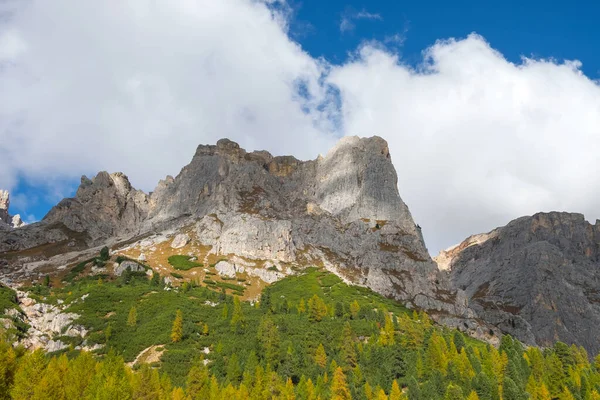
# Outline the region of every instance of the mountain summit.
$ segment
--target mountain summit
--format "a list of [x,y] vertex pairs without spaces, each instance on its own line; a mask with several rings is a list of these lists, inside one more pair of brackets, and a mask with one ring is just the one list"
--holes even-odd
[[255,272],[268,282],[309,265],[323,266],[349,282],[369,287],[380,293],[428,311],[444,323],[475,331],[480,327],[466,305],[466,298],[451,287],[447,278],[430,258],[420,231],[398,191],[397,178],[386,140],[379,138],[344,137],[323,157],[304,162],[290,156],[274,156],[265,151],[248,152],[232,141],[223,138],[214,145],[199,145],[189,164],[175,177],[166,177],[150,195],[134,189],[125,174],[101,172],[93,178],[82,177],[80,186],[74,198],[61,200],[39,223],[5,233],[0,241],[0,251],[9,256],[15,274],[32,270],[26,265],[43,261],[56,264],[67,261],[65,254],[71,254],[71,259],[87,249],[108,244],[117,250],[125,243],[150,243],[134,255],[148,261],[157,251],[158,243],[166,238],[178,237],[169,252],[191,243],[202,247],[200,258],[208,264],[219,260],[221,270],[230,272],[254,266],[265,271]]

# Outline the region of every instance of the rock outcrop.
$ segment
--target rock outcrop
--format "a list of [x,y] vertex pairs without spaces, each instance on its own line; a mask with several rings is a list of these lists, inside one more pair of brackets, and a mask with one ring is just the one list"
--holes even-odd
[[[191,228],[201,245],[210,246],[211,255],[229,257],[237,256],[274,269],[247,268],[270,283],[289,272],[275,266],[284,264],[298,268],[313,265],[325,267],[349,282],[369,287],[378,292],[402,301],[411,307],[423,308],[444,323],[472,331],[481,329],[474,314],[466,307],[466,297],[451,286],[447,278],[430,258],[419,229],[398,192],[396,175],[386,141],[378,137],[367,138],[345,137],[323,157],[303,162],[291,156],[275,157],[265,151],[247,152],[236,143],[226,139],[219,140],[216,145],[199,145],[192,160],[177,176],[164,178],[149,196],[132,188],[125,175],[102,172],[91,180],[83,177],[75,198],[62,200],[39,224],[34,224],[18,236],[0,238],[0,252],[8,250],[17,251],[46,243],[74,243],[78,246],[97,246],[117,238],[128,240],[135,236],[168,231],[187,235]],[[177,235],[171,245],[178,249],[188,241]],[[222,265],[223,274],[231,276],[232,270]]]
[[9,214],[10,198],[9,192],[4,190],[0,190],[0,228],[19,228],[25,225],[21,218],[18,214],[13,216]]
[[91,240],[134,234],[139,232],[139,228],[142,222],[146,218],[149,208],[147,195],[141,191],[133,189],[127,177],[121,173],[114,173],[100,172],[91,180],[84,176],[74,198],[64,199],[44,217],[43,221],[49,224],[60,222],[73,231],[78,232],[86,232]]
[[487,234],[473,236],[458,246],[443,253],[442,265],[448,268],[451,279],[455,286],[466,291],[470,305],[482,319],[527,343],[542,346],[551,346],[556,340],[584,346],[590,354],[596,354],[600,349],[600,338],[597,332],[600,320],[600,220],[593,225],[585,221],[582,214],[551,212],[517,219]]

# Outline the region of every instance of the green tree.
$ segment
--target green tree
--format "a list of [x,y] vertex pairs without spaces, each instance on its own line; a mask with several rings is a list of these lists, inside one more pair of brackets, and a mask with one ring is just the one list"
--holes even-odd
[[353,319],[357,319],[360,311],[360,306],[356,299],[350,304],[350,308],[351,318]]
[[109,247],[105,246],[101,249],[100,254],[100,259],[103,261],[107,261],[110,257]]
[[258,340],[262,348],[265,360],[269,363],[274,366],[279,363],[280,339],[278,330],[272,319],[267,315],[261,319],[258,330]]
[[127,322],[127,325],[131,327],[135,327],[137,324],[137,311],[135,306],[132,306],[130,309]]
[[234,296],[234,304],[232,316],[230,323],[231,328],[232,332],[238,333],[242,333],[245,321],[240,300],[238,296]]
[[347,369],[346,370],[355,368],[357,365],[357,356],[355,348],[355,342],[353,333],[349,322],[346,322],[342,333],[341,353],[343,362]]

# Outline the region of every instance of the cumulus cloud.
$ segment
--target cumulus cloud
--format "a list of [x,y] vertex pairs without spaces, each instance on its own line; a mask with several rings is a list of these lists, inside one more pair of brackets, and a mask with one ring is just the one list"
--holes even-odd
[[259,147],[278,153],[294,153],[303,158],[312,157],[332,144],[326,107],[321,106],[328,95],[319,82],[323,73],[321,62],[312,58],[287,36],[286,3],[239,0],[219,1],[164,1],[124,0],[115,8],[101,2],[64,0],[53,1],[33,0],[14,4],[9,17],[0,27],[0,183],[0,187],[13,187],[19,174],[40,181],[58,176],[72,177],[83,172],[92,174],[101,169],[126,171],[137,186],[151,191],[159,178],[175,173],[190,160],[198,143],[214,143],[218,138],[228,137],[251,149]]
[[343,33],[355,30],[355,20],[383,20],[382,15],[375,13],[371,13],[365,10],[357,12],[349,10],[343,14],[340,24],[340,31]]
[[406,65],[394,54],[370,45],[362,47],[351,62],[333,69],[328,79],[340,89],[345,133],[379,134],[389,141],[393,161],[398,172],[400,193],[408,204],[416,220],[423,228],[430,249],[435,251],[453,244],[471,234],[489,230],[519,216],[553,210],[582,212],[589,218],[600,218],[600,169],[597,158],[600,147],[600,85],[583,74],[578,61],[559,63],[552,60],[536,60],[524,58],[517,65],[509,62],[480,36],[473,34],[464,39],[440,41],[425,51],[422,64],[416,68]]
[[293,154],[306,160],[327,151],[337,137],[348,134],[364,136],[379,135],[387,139],[398,174],[400,193],[423,230],[431,252],[456,243],[470,234],[489,230],[518,216],[552,210],[578,211],[593,219],[599,217],[600,171],[596,157],[600,148],[600,85],[582,74],[579,63],[525,58],[516,64],[508,61],[480,36],[440,41],[424,51],[422,65],[409,66],[385,43],[365,43],[341,66],[311,57],[288,35],[289,10],[284,2],[240,0],[214,1],[160,1],[124,0],[111,9],[101,2],[66,0],[1,3],[0,14],[0,187],[12,189],[21,178],[53,187],[39,198],[61,192],[65,182],[75,182],[81,173],[94,174],[99,170],[125,171],[136,186],[148,191],[166,174],[175,174],[189,161],[197,145],[228,136],[249,150],[264,148],[276,154]]

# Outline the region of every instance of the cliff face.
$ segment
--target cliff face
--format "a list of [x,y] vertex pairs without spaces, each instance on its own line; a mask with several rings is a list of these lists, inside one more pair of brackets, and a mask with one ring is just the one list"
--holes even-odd
[[25,225],[25,224],[21,219],[20,215],[13,216],[9,214],[10,196],[8,191],[0,190],[0,229],[15,228],[19,228]]
[[596,330],[600,322],[600,222],[593,225],[585,221],[583,215],[577,214],[552,212],[517,219],[474,241],[472,237],[458,246],[443,253],[443,263],[449,267],[451,280],[455,286],[465,290],[471,306],[481,318],[527,343],[548,347],[558,340],[584,346],[590,354],[596,354],[600,349],[600,339]]
[[42,248],[48,242],[78,248],[125,240],[140,235],[193,228],[198,241],[217,256],[237,256],[260,262],[283,263],[299,268],[312,265],[323,266],[349,281],[369,287],[383,294],[427,310],[447,324],[477,329],[473,314],[465,306],[465,297],[451,288],[448,280],[431,259],[409,211],[398,192],[397,177],[386,142],[378,137],[367,138],[345,137],[325,156],[309,161],[301,161],[289,156],[275,157],[265,151],[247,152],[230,140],[222,139],[215,145],[199,146],[190,164],[184,167],[176,178],[166,177],[149,196],[133,189],[125,175],[101,172],[91,180],[84,177],[75,197],[63,200],[49,212],[42,222],[0,239],[0,251],[18,252],[30,248]]

